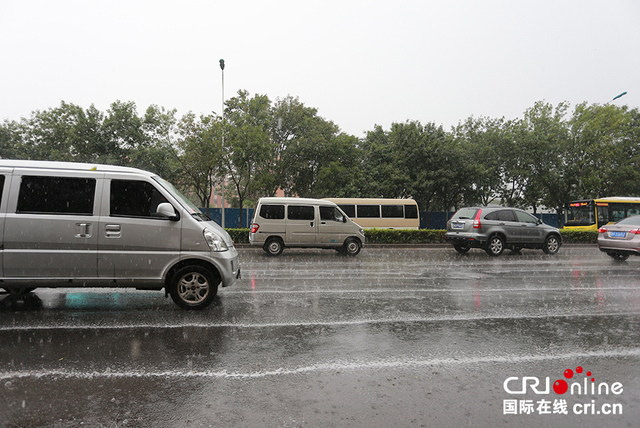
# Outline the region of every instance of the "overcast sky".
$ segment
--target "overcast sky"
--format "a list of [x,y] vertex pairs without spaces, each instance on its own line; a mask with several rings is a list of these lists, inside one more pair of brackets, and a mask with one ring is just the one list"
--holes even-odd
[[178,111],[178,117],[190,111],[199,114],[220,113],[222,100],[220,58],[226,59],[224,94],[227,99],[242,89],[277,100],[291,94],[348,133],[360,137],[377,125],[389,130],[391,123],[412,120],[443,125],[447,130],[470,116],[515,119],[540,99],[554,104],[567,100],[572,107],[581,102],[604,104],[623,91],[629,93],[612,103],[640,108],[640,0],[548,0],[536,1],[506,0],[422,0],[294,0],[172,1],[150,0],[0,0],[0,121],[29,117],[32,111],[57,107],[62,100],[87,108],[92,104],[104,112],[116,100],[135,102],[140,115],[152,104]]

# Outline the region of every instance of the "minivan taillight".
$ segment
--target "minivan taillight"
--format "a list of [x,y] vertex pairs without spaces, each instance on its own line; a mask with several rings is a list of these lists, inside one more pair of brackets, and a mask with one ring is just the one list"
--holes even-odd
[[260,224],[253,223],[251,227],[251,233],[256,233],[258,230],[260,226],[258,225]]
[[481,227],[481,223],[480,218],[482,210],[480,209],[479,209],[476,214],[473,224],[473,228],[476,229],[482,228]]

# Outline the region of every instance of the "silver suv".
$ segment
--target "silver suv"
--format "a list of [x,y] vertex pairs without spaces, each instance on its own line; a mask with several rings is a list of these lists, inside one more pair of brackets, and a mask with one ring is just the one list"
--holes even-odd
[[469,207],[458,210],[447,223],[447,232],[444,238],[452,244],[458,253],[466,253],[472,248],[482,248],[491,256],[499,256],[505,248],[514,251],[518,251],[523,248],[532,248],[541,249],[548,254],[557,254],[562,242],[560,233],[557,228],[544,224],[541,220],[520,209],[504,207]]

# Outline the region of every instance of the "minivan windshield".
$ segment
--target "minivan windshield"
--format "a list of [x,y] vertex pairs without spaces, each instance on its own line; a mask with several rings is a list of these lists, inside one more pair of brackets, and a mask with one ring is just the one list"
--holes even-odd
[[157,181],[160,185],[168,191],[182,204],[184,208],[188,210],[194,218],[200,221],[212,221],[207,215],[200,211],[198,207],[194,204],[187,198],[169,182],[158,176],[154,176],[153,179]]

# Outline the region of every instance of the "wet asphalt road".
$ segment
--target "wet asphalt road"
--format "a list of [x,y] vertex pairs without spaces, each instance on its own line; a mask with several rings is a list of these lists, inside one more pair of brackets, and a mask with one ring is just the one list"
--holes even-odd
[[[448,247],[388,248],[367,247],[355,258],[342,257],[332,251],[286,250],[280,258],[270,258],[255,248],[239,248],[244,278],[233,287],[222,289],[212,307],[200,312],[182,311],[159,291],[40,289],[21,300],[0,294],[0,426],[215,427],[347,427],[432,426],[441,427],[552,426],[639,426],[640,412],[640,257],[617,263],[591,246],[564,246],[555,257],[531,250],[492,259],[478,249],[461,256]],[[557,380],[564,380],[574,391],[559,395],[552,389]],[[539,385],[519,394],[524,376],[527,385]],[[571,379],[562,374],[569,368],[575,373]]]

